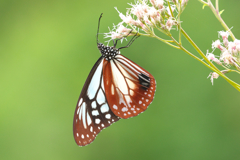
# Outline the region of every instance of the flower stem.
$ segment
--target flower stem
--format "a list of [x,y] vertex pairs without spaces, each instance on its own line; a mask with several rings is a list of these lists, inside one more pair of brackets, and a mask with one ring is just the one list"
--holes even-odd
[[169,1],[167,1],[168,5],[171,15],[171,17],[174,17],[174,15],[170,4]]
[[211,1],[212,0],[207,0],[207,2],[206,2],[202,0],[200,0],[200,2],[207,6],[211,9],[213,13],[219,21],[223,27],[230,35],[233,41],[236,39],[232,32],[231,31],[222,18],[220,14],[219,9],[218,0],[216,0],[215,6],[216,5],[215,7],[214,7]]
[[239,91],[240,91],[240,85],[230,79],[224,74],[209,60],[207,58],[204,54],[192,40],[182,28],[181,27],[181,31],[184,36],[190,43],[201,56],[208,64],[202,62],[204,61],[200,60],[200,62],[204,64],[206,66],[211,69],[215,72],[217,73],[227,81],[234,87]]
[[154,34],[155,35],[153,35],[149,37],[153,37],[167,44],[172,47],[177,48],[175,49],[180,49],[180,47],[174,45],[168,42],[170,40],[166,40],[162,39]]

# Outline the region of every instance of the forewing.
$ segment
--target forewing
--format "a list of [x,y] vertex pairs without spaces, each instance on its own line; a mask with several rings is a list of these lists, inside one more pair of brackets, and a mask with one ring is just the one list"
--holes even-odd
[[119,120],[119,117],[115,116],[109,107],[106,99],[104,87],[103,82],[102,70],[103,66],[103,58],[101,57],[95,64],[90,73],[84,85],[77,104],[75,111],[73,125],[73,132],[76,143],[80,146],[84,146],[91,143],[96,137],[99,132],[103,129],[109,126],[113,123]]
[[137,115],[145,111],[150,104],[153,100],[156,88],[156,82],[153,76],[147,71],[135,63],[125,57],[121,55],[117,55],[114,59],[110,60],[110,63],[103,59],[103,71],[105,92],[108,104],[112,111],[115,115],[121,118],[129,118]]

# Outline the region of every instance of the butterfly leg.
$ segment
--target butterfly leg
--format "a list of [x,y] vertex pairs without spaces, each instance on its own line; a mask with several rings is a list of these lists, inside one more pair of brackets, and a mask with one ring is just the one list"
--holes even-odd
[[[113,44],[116,49],[117,42],[120,40],[126,37],[128,37],[131,34],[133,30],[132,30],[125,36],[123,37],[118,39],[116,39],[116,43],[113,38]],[[138,34],[138,32],[134,36],[127,45],[129,47],[132,44],[133,41],[132,41],[133,39],[135,40],[136,38],[134,39],[135,36]],[[127,48],[127,47],[121,47],[121,48]],[[130,45],[129,44],[131,42],[131,44]],[[139,36],[138,37],[139,37]],[[131,41],[132,41],[132,42]],[[120,48],[119,49],[120,49]]]
[[[127,48],[130,46],[131,46],[131,44],[141,35],[136,35],[139,33],[137,32],[129,42],[126,46],[118,48],[120,49]],[[129,32],[129,34],[130,34],[130,33]]]

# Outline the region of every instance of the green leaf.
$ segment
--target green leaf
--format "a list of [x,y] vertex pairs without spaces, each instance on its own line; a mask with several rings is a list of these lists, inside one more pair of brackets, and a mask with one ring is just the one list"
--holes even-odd
[[202,9],[206,8],[204,7],[209,5],[206,4],[203,4],[203,5]]
[[223,10],[219,12],[219,16],[220,15],[222,14],[224,10]]

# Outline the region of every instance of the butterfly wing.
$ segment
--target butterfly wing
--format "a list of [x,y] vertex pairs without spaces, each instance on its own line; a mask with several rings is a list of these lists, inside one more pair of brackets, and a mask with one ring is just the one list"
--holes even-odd
[[153,100],[156,88],[156,82],[153,76],[147,71],[138,65],[122,55],[118,54],[114,59],[112,59],[109,64],[107,60],[103,60],[103,76],[105,92],[106,97],[110,108],[115,115],[119,117],[124,119],[136,116],[146,110],[147,108]]
[[100,57],[93,67],[84,85],[77,104],[75,111],[73,125],[73,132],[76,143],[80,146],[84,146],[91,143],[95,138],[100,131],[105,128],[109,126],[120,119],[113,113],[109,107],[106,99],[104,87],[103,82],[103,77],[102,73],[103,67],[103,59],[104,58]]

